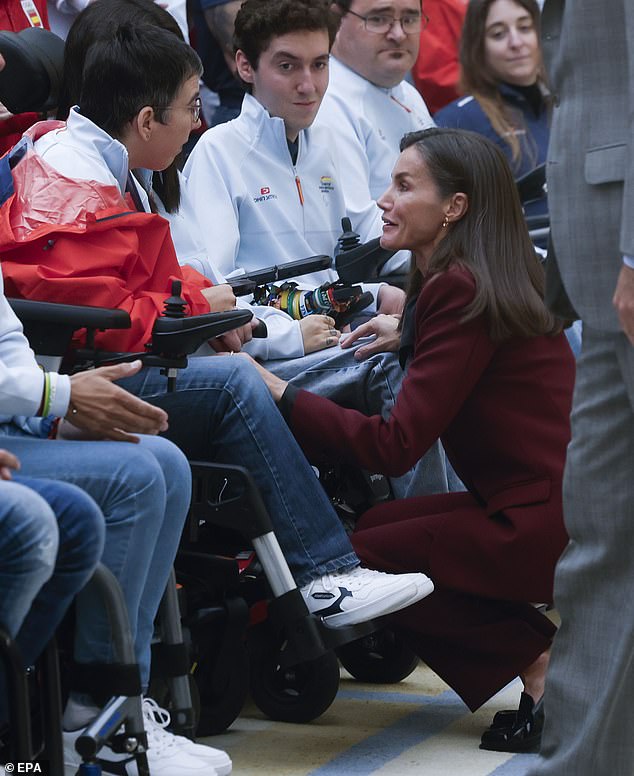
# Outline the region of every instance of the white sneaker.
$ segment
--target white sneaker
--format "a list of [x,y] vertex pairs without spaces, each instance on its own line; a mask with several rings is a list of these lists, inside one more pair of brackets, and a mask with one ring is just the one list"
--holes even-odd
[[[216,771],[208,762],[190,755],[186,752],[174,741],[174,737],[159,728],[162,735],[158,735],[154,728],[146,730],[148,741],[147,758],[151,776],[216,776]],[[106,744],[99,752],[97,760],[101,767],[103,774],[118,776],[139,776],[134,756],[116,753]],[[64,776],[75,776],[82,759],[75,749],[75,742],[83,729],[75,731],[63,732],[64,754]]]
[[434,588],[432,581],[423,573],[391,574],[363,568],[358,566],[352,569],[327,574],[300,588],[310,612],[321,615],[325,624],[332,627],[340,627],[359,623],[397,611],[410,605],[430,594]]
[[170,715],[168,711],[162,708],[152,698],[143,698],[143,711],[145,727],[149,737],[151,728],[155,731],[153,735],[160,736],[169,736],[184,752],[211,765],[217,776],[229,776],[232,770],[232,761],[226,752],[203,744],[199,744],[185,737],[174,734],[164,729],[170,724]]

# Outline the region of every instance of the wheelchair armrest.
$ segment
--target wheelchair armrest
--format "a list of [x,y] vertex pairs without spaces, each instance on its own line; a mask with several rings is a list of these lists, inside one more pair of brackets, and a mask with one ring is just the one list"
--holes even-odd
[[153,330],[152,343],[148,353],[166,358],[172,357],[176,358],[188,355],[194,352],[205,342],[226,332],[244,325],[252,319],[253,315],[251,311],[241,309],[182,318],[160,317],[156,319]]
[[351,249],[342,251],[335,256],[335,267],[341,280],[348,283],[355,283],[378,279],[378,274],[382,265],[396,252],[385,249],[380,246],[380,238],[376,238]]
[[242,276],[233,278],[228,281],[231,286],[235,296],[245,296],[251,294],[255,291],[257,284],[247,276]]
[[[322,254],[285,263],[281,265],[276,265],[251,273],[233,278],[228,281],[234,288],[236,294],[235,287],[239,288],[246,282],[250,282],[256,285],[260,285],[315,272],[330,268],[332,261],[330,257]],[[241,293],[250,293],[253,289]]]
[[542,164],[515,180],[521,202],[525,203],[529,201],[542,198],[545,194],[546,174],[546,163]]
[[71,305],[11,298],[7,300],[23,325],[25,335],[36,352],[41,355],[56,356],[65,353],[74,332],[82,328],[102,330],[109,329],[125,329],[131,326],[130,316],[124,310],[89,306]]

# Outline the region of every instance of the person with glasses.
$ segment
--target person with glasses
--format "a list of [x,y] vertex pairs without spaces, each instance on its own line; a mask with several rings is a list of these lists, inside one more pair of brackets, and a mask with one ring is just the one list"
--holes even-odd
[[[390,0],[386,3],[375,0],[337,0],[331,7],[341,15],[341,22],[332,51],[329,86],[315,123],[329,127],[336,133],[337,147],[345,169],[343,182],[346,205],[351,212],[362,212],[369,202],[376,201],[389,184],[392,169],[398,156],[400,138],[408,132],[423,129],[434,125],[424,100],[414,87],[405,80],[418,55],[420,38],[428,20],[419,0]],[[385,264],[384,272],[404,270],[409,266],[409,253],[402,251]]]

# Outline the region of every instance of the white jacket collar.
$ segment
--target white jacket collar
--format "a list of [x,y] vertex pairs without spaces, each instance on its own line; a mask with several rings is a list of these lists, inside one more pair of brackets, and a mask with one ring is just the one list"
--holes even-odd
[[[284,122],[281,117],[272,117],[260,102],[247,92],[244,97],[240,116],[249,132],[249,139],[252,143],[261,136],[270,148],[278,148],[284,159],[288,158],[289,153]],[[298,160],[302,156],[309,142],[310,128],[299,132],[299,145]]]
[[78,144],[87,153],[94,152],[95,156],[103,160],[109,170],[116,179],[122,193],[126,191],[127,178],[129,169],[127,149],[121,142],[115,139],[87,118],[81,115],[77,106],[71,109],[66,124],[66,131],[64,141],[71,145]]

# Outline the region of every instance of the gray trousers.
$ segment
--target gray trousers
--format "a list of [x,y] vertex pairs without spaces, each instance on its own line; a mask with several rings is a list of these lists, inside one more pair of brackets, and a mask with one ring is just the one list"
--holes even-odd
[[540,759],[530,776],[634,776],[634,349],[623,334],[601,332],[584,324],[582,351],[578,361],[572,420],[572,439],[568,452],[564,481],[564,513],[570,541],[558,565],[555,582],[555,602],[563,621],[554,643],[545,696],[546,723]]

